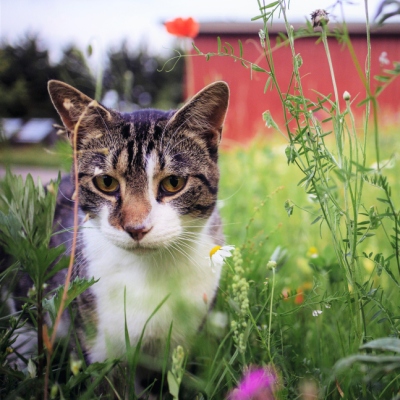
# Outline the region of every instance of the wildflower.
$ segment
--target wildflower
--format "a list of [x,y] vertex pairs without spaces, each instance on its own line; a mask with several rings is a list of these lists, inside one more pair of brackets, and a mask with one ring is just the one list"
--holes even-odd
[[320,310],[313,310],[312,312],[312,316],[317,317],[321,314],[322,314],[322,311]]
[[319,254],[318,253],[318,249],[316,247],[312,246],[308,249],[307,253],[307,257],[314,258],[318,258]]
[[384,51],[380,54],[379,59],[380,64],[385,65],[391,64],[390,63],[390,62],[387,56],[388,55],[386,51]]
[[180,37],[187,37],[194,38],[198,35],[199,31],[199,23],[194,20],[192,17],[185,19],[181,18],[177,18],[173,20],[165,22],[165,26],[167,30],[167,32],[173,35]]
[[286,287],[284,288],[283,289],[281,293],[284,300],[288,300],[290,295],[290,290]]
[[74,376],[78,375],[80,370],[82,366],[82,360],[77,360],[71,359],[70,367],[71,371],[72,372]]
[[308,250],[307,255],[308,257],[313,258],[318,258],[319,254],[318,255],[318,250],[315,246],[311,246]]
[[349,92],[347,91],[346,90],[343,94],[343,98],[345,101],[349,101],[351,98],[351,96]]
[[276,261],[272,260],[270,260],[267,264],[267,269],[271,270],[276,268],[277,266],[277,265]]
[[27,370],[29,374],[30,378],[35,378],[37,373],[37,368],[35,364],[32,360],[33,359],[29,359],[27,367]]
[[171,369],[168,373],[167,378],[168,383],[169,391],[172,396],[174,400],[179,398],[179,392],[180,386],[184,372],[184,368],[185,354],[184,350],[182,346],[178,345],[174,350],[172,356],[172,364]]
[[209,254],[210,266],[214,273],[216,269],[217,269],[221,268],[224,262],[225,258],[231,257],[231,252],[232,252],[234,248],[235,247],[231,245],[227,245],[225,246],[216,246],[212,248]]
[[231,320],[231,328],[233,332],[233,339],[238,350],[243,354],[246,349],[246,344],[247,342],[246,337],[247,321],[248,317],[247,317],[249,305],[248,293],[249,285],[245,277],[243,266],[243,262],[239,248],[235,248],[233,253],[234,273],[231,286],[232,297],[235,304],[237,306],[236,311],[236,320]]
[[266,368],[260,368],[253,370],[249,370],[244,376],[238,387],[232,391],[228,398],[230,400],[274,400],[274,387],[277,379],[275,374],[270,370]]
[[208,321],[211,326],[216,329],[223,330],[228,326],[228,315],[225,313],[218,311],[211,311],[208,317]]
[[259,30],[259,34],[260,42],[262,47],[265,47],[265,33],[263,29],[261,29]]
[[295,304],[302,304],[304,301],[304,292],[302,291],[298,291],[296,295],[294,301]]
[[311,13],[311,17],[313,24],[313,28],[320,26],[322,27],[328,24],[329,23],[329,19],[328,14],[329,14],[326,10],[322,9],[318,9]]
[[58,385],[56,384],[54,384],[51,389],[50,396],[51,399],[56,399],[58,394]]

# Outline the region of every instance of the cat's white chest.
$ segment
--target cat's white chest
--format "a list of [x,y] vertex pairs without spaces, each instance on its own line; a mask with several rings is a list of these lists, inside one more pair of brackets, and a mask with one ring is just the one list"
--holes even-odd
[[206,299],[212,300],[217,288],[220,272],[211,270],[207,257],[209,251],[213,246],[211,239],[203,240],[191,248],[181,249],[175,252],[171,250],[153,254],[139,255],[115,246],[105,239],[97,229],[88,229],[83,232],[85,244],[85,256],[88,268],[87,274],[100,280],[91,287],[96,300],[97,331],[96,335],[89,345],[90,349],[89,355],[91,362],[101,361],[107,358],[117,358],[126,355],[125,330],[128,330],[131,345],[136,345],[146,324],[142,346],[156,353],[159,346],[165,345],[172,322],[171,346],[185,345],[186,340],[197,331],[207,312],[208,305]]

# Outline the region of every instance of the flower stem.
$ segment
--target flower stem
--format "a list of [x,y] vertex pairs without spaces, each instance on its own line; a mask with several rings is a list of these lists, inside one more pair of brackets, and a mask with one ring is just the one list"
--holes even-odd
[[271,339],[271,333],[272,315],[273,299],[274,295],[275,277],[275,268],[272,268],[272,284],[270,302],[269,316],[268,335],[268,341],[267,345],[270,358],[271,358],[271,349],[270,345]]

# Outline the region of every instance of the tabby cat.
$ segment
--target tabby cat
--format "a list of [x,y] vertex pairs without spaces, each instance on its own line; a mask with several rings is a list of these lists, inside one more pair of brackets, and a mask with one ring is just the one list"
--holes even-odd
[[[125,321],[132,346],[137,343],[148,319],[141,348],[147,356],[155,358],[162,356],[171,324],[172,328],[170,343],[171,349],[179,345],[187,348],[204,320],[217,290],[221,268],[211,269],[208,254],[214,246],[224,244],[220,218],[216,206],[219,176],[217,161],[222,128],[228,106],[229,90],[225,82],[216,82],[203,89],[178,111],[143,110],[125,114],[104,107],[74,88],[62,82],[52,80],[48,86],[52,101],[62,120],[71,143],[77,131],[80,226],[74,275],[99,280],[80,297],[77,306],[77,326],[87,361],[91,363],[126,355],[125,334]],[[61,183],[58,196],[54,230],[65,232],[53,237],[51,245],[71,244],[72,232],[64,229],[73,226],[73,178],[65,177]],[[159,310],[150,318],[159,305]]]

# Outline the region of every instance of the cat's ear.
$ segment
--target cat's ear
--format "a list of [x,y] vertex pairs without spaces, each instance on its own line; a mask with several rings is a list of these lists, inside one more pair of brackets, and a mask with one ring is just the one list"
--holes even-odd
[[94,137],[98,137],[103,132],[107,130],[106,123],[112,120],[112,115],[108,110],[92,99],[73,87],[63,82],[51,79],[48,83],[48,90],[54,106],[59,114],[64,125],[68,132],[70,140],[76,128],[78,132],[78,143],[88,141]]
[[195,95],[189,102],[176,112],[168,124],[176,129],[184,129],[192,132],[206,142],[207,146],[212,153],[217,151],[221,138],[222,129],[227,111],[229,100],[229,87],[225,82],[219,81],[207,86]]

